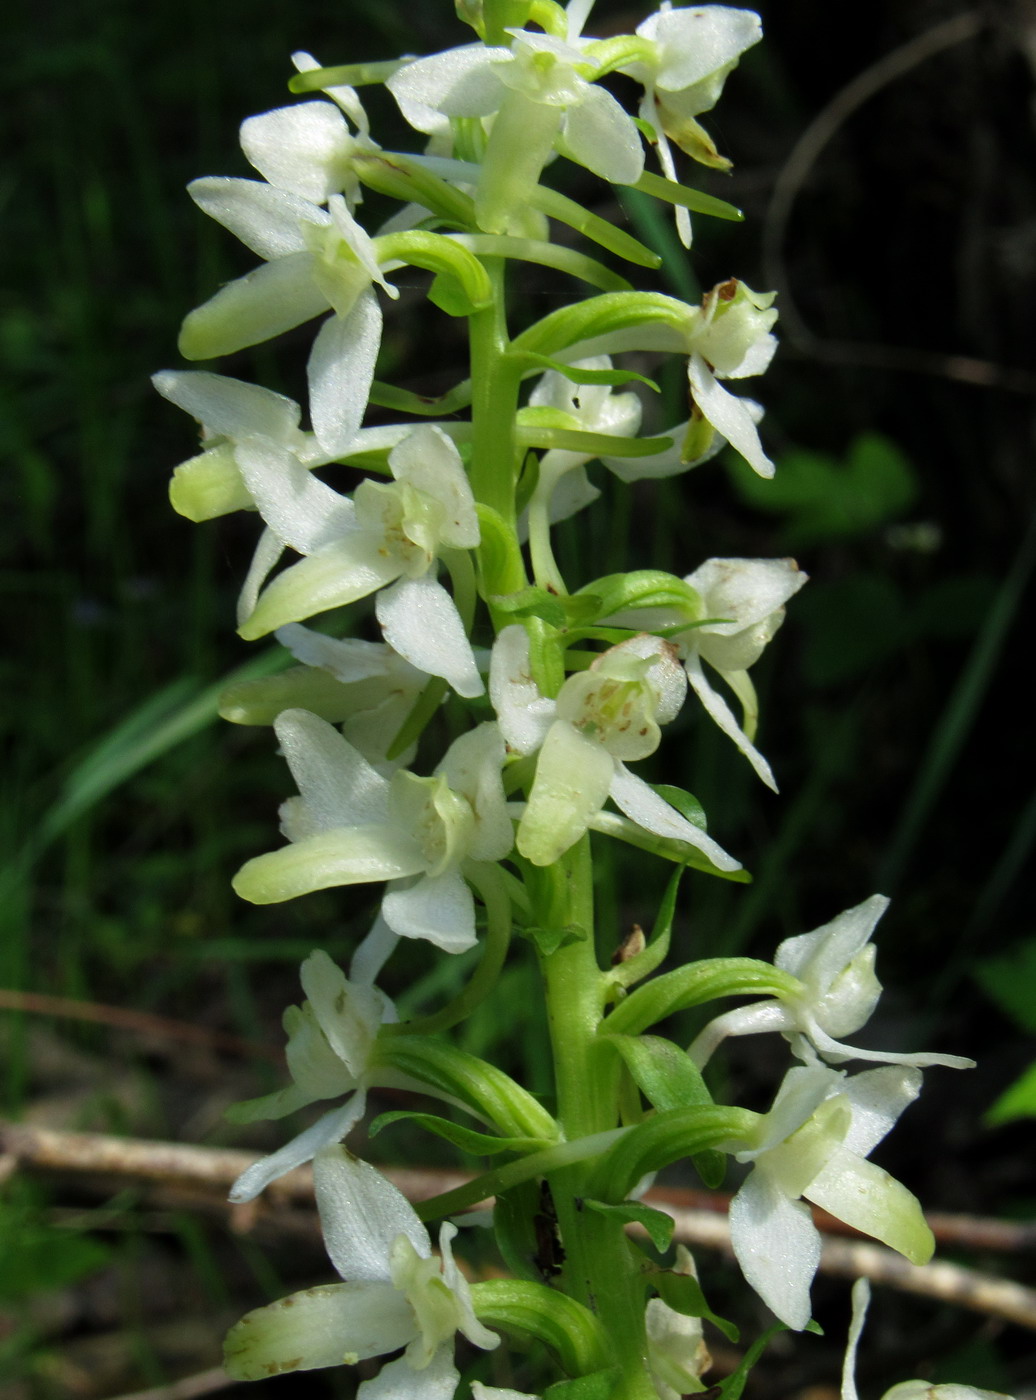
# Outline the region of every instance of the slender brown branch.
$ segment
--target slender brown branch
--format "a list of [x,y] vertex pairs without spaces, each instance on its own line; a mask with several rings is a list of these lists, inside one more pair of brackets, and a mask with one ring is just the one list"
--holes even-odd
[[162,1016],[127,1008],[37,993],[0,988],[0,1009],[97,1023],[155,1038],[193,1044],[245,1058],[258,1058],[283,1063],[283,1053],[281,1049],[249,1041],[231,1034]]
[[193,1400],[198,1397],[215,1393],[238,1383],[221,1366],[188,1376],[169,1384],[120,1396],[117,1400]]
[[[220,1201],[235,1178],[256,1159],[248,1152],[72,1132],[0,1121],[0,1171],[29,1170],[122,1177],[161,1186],[192,1186]],[[962,1306],[1036,1330],[1036,1290],[940,1260],[922,1267],[913,1266],[889,1249],[856,1239],[836,1238],[834,1232],[853,1233],[840,1223],[818,1211],[815,1217],[824,1237],[821,1270],[849,1277],[866,1276],[873,1281]],[[647,1193],[646,1200],[673,1216],[677,1242],[731,1252],[727,1210],[730,1198],[722,1194],[663,1187]],[[1015,1251],[1034,1247],[1036,1227],[1028,1224],[941,1214],[928,1218],[938,1239],[983,1249]],[[310,1168],[299,1168],[270,1185],[262,1202],[232,1208],[237,1229],[246,1229],[260,1212],[266,1224],[276,1223],[277,1210],[286,1206],[313,1207],[313,1186]],[[385,1174],[411,1201],[420,1201],[455,1188],[471,1178],[468,1174],[445,1170],[385,1168]],[[169,1391],[167,1400],[177,1400],[181,1392]],[[166,1391],[144,1393],[158,1400]]]
[[776,179],[763,229],[763,260],[766,282],[780,292],[781,326],[790,344],[804,355],[836,363],[911,373],[922,373],[982,387],[993,387],[1029,394],[1036,393],[1036,376],[1027,370],[1003,366],[971,356],[823,337],[808,325],[793,296],[784,249],[794,205],[825,148],[850,117],[881,90],[934,55],[975,37],[986,23],[983,16],[976,11],[965,11],[929,28],[876,61],[839,90],[799,136]]

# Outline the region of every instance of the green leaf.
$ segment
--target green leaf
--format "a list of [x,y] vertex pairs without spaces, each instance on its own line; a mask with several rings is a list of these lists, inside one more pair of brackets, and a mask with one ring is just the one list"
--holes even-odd
[[553,370],[572,383],[579,385],[600,385],[619,386],[634,381],[641,383],[660,393],[659,385],[653,380],[630,370],[620,368],[592,370],[580,365],[570,365],[533,352],[526,352],[508,357],[511,361],[516,361],[523,368],[546,371]]
[[[683,1049],[667,1039],[650,1035],[630,1036],[617,1034],[605,1036],[622,1057],[635,1083],[656,1110],[665,1110],[696,1106],[713,1106],[713,1100],[698,1068]],[[708,1150],[693,1154],[694,1165],[704,1183],[713,1189],[721,1183],[725,1173],[726,1159],[722,1153]]]
[[737,1342],[739,1335],[737,1327],[731,1322],[714,1313],[708,1305],[698,1280],[691,1275],[671,1270],[660,1270],[651,1275],[651,1282],[664,1302],[675,1311],[685,1316],[704,1318],[713,1323],[730,1342]]
[[668,1248],[671,1241],[675,1223],[672,1217],[663,1212],[636,1202],[627,1202],[611,1204],[583,1198],[583,1207],[625,1225],[635,1223],[644,1228],[656,1250],[661,1254]]
[[680,205],[696,212],[731,221],[743,222],[744,216],[741,210],[723,200],[664,178],[646,170],[631,188],[676,205]]
[[534,208],[582,233],[592,241],[630,262],[653,269],[660,265],[661,259],[658,254],[614,224],[592,213],[574,201],[544,186],[537,186],[532,195],[530,202]]
[[796,450],[782,455],[775,478],[765,483],[746,466],[731,462],[731,478],[740,496],[755,508],[785,517],[781,546],[796,547],[865,533],[903,514],[916,500],[919,488],[914,467],[894,443],[878,434],[868,433],[855,438],[843,463],[824,454]]
[[650,784],[654,791],[672,806],[693,825],[704,831],[707,827],[705,812],[703,807],[696,797],[680,788],[669,784]]
[[69,1286],[106,1266],[111,1257],[111,1250],[93,1237],[72,1229],[51,1227],[36,1218],[35,1211],[0,1204],[0,1236],[3,1240],[4,1269],[0,1271],[0,1300],[12,1302]]
[[657,968],[666,957],[669,947],[678,891],[686,867],[682,867],[675,871],[669,881],[657,914],[649,942],[643,950],[626,961],[618,964],[611,971],[610,978],[618,986],[629,987],[642,980]]
[[1022,941],[1003,954],[981,959],[975,970],[976,978],[982,988],[1000,1008],[1013,1018],[1021,1028],[1031,1033],[1036,1033],[1036,939],[1031,938]]
[[993,1127],[1022,1118],[1036,1117],[1036,1061],[993,1103],[985,1115],[985,1122]]
[[608,1340],[597,1317],[576,1300],[544,1284],[520,1280],[493,1279],[471,1285],[471,1294],[476,1316],[488,1326],[539,1338],[555,1352],[565,1370],[573,1375],[603,1370],[610,1357]]
[[472,394],[471,380],[462,381],[442,395],[434,397],[417,394],[375,379],[368,396],[370,404],[410,414],[434,417],[446,417],[470,405]]
[[[719,1400],[738,1400],[743,1391],[752,1367],[756,1364],[771,1339],[782,1331],[788,1330],[785,1324],[778,1322],[769,1327],[748,1349],[736,1369],[719,1384]],[[805,1330],[817,1331],[816,1325],[811,1322]]]
[[562,927],[543,927],[530,924],[521,932],[533,942],[541,954],[549,956],[566,946],[587,940],[589,936],[588,931],[579,925],[572,924]]
[[452,1143],[473,1156],[491,1156],[503,1152],[527,1153],[541,1149],[548,1144],[542,1139],[523,1137],[502,1137],[480,1133],[453,1123],[436,1115],[412,1111],[392,1111],[380,1115],[374,1120],[369,1129],[372,1138],[392,1123],[404,1120],[409,1121]]

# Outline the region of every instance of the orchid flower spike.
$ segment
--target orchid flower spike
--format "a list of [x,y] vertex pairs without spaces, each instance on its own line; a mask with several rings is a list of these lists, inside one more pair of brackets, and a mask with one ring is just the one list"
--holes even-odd
[[375,1083],[397,1083],[399,1074],[378,1078],[371,1059],[379,1025],[397,1020],[392,1003],[373,985],[350,981],[327,954],[317,949],[301,965],[300,977],[306,998],[301,1007],[288,1006],[282,1020],[289,1040],[285,1052],[292,1084],[263,1097],[235,1105],[226,1115],[237,1124],[282,1117],[319,1100],[349,1096],[345,1103],[323,1115],[319,1120],[280,1149],[250,1166],[235,1180],[229,1199],[238,1203],[254,1199],[265,1187],[294,1168],[311,1160],[322,1148],[342,1140],[365,1113],[367,1089]]
[[275,540],[307,556],[278,575],[261,593],[257,589],[278,555],[257,556],[244,596],[255,605],[243,619],[240,634],[251,641],[277,628],[376,593],[375,611],[386,641],[419,671],[445,678],[463,697],[480,695],[484,688],[462,620],[450,595],[433,575],[442,551],[477,547],[481,536],[472,491],[455,444],[434,424],[413,429],[388,455],[393,482],[362,481],[350,500],[305,470],[295,459],[266,447],[257,448],[248,464],[247,483]]
[[433,1256],[429,1234],[406,1198],[382,1175],[338,1146],[321,1149],[314,1160],[314,1182],[324,1238],[330,1258],[344,1282],[311,1288],[249,1313],[229,1331],[225,1345],[225,1368],[235,1380],[263,1379],[276,1374],[347,1364],[351,1365],[405,1348],[403,1356],[384,1365],[376,1379],[361,1382],[357,1394],[363,1400],[390,1395],[420,1396],[420,1400],[450,1400],[460,1379],[451,1355],[458,1331],[477,1347],[492,1350],[500,1339],[477,1320],[467,1282],[453,1259],[451,1243],[457,1232],[455,1225],[444,1223],[439,1234],[440,1260]]
[[291,844],[246,862],[233,881],[237,894],[253,903],[276,903],[319,889],[381,881],[390,882],[381,906],[383,918],[395,935],[426,939],[446,952],[463,952],[476,942],[474,900],[460,870],[464,860],[494,862],[509,854],[514,839],[502,784],[503,742],[496,724],[483,724],[455,740],[432,777],[423,778],[401,769],[388,778],[376,770],[332,725],[303,710],[288,710],[273,726],[300,792],[281,807],[282,829]]
[[920,1091],[921,1073],[912,1067],[884,1067],[850,1077],[829,1068],[799,1066],[788,1071],[769,1113],[761,1118],[749,1143],[730,1145],[738,1161],[752,1163],[752,1170],[730,1204],[730,1240],[745,1278],[780,1320],[797,1331],[805,1327],[811,1316],[809,1289],[820,1259],[821,1239],[803,1198],[903,1254],[915,1265],[929,1261],[935,1245],[916,1198],[883,1170],[865,1159]]
[[722,870],[737,870],[740,865],[699,827],[686,820],[625,764],[655,752],[660,738],[660,726],[675,717],[683,701],[687,683],[670,644],[644,634],[604,651],[588,668],[567,678],[555,701],[542,697],[531,674],[527,633],[515,624],[502,630],[494,646],[490,669],[490,693],[508,749],[522,755],[538,754],[535,778],[517,832],[518,851],[535,865],[551,865],[591,827],[609,797],[632,822],[653,834],[689,843]]
[[[947,1383],[934,1385],[927,1381],[917,1379],[898,1383],[885,1392],[881,1400],[1014,1400],[1010,1396],[966,1385]],[[870,1285],[865,1277],[855,1280],[852,1291],[852,1312],[842,1373],[841,1400],[859,1400],[855,1377],[856,1356],[871,1296]]]
[[687,1052],[702,1069],[724,1037],[779,1030],[790,1042],[794,1053],[808,1064],[819,1064],[818,1055],[835,1064],[853,1058],[921,1068],[936,1065],[957,1068],[974,1068],[974,1061],[963,1057],[925,1052],[901,1053],[868,1050],[848,1045],[833,1037],[852,1034],[868,1022],[882,991],[874,972],[876,949],[870,940],[877,923],[889,904],[887,897],[875,895],[812,932],[784,940],[777,949],[773,965],[797,978],[803,985],[802,993],[779,1000],[765,1000],[724,1013],[706,1025]]

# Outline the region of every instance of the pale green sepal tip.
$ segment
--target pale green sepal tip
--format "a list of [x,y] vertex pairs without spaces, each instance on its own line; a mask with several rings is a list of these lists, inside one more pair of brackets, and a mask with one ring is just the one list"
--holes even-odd
[[235,462],[232,445],[225,442],[184,462],[174,469],[169,488],[170,501],[176,513],[196,523],[211,519],[242,509],[252,509],[254,504]]
[[248,861],[233,879],[233,888],[241,898],[256,904],[276,903],[316,890],[335,886],[395,879],[419,873],[425,865],[413,842],[410,850],[393,827],[333,828]]
[[347,685],[339,681],[328,672],[314,666],[296,666],[276,675],[238,682],[222,691],[219,698],[219,713],[221,718],[238,725],[269,725],[286,709],[304,709],[332,723],[340,723],[357,710],[357,684]]

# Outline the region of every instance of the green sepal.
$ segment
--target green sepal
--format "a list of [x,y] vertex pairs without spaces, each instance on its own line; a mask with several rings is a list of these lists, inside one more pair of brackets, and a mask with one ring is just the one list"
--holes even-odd
[[554,1119],[531,1094],[501,1070],[481,1059],[443,1041],[424,1036],[406,1034],[404,1025],[398,1034],[378,1036],[376,1060],[430,1086],[463,1104],[478,1116],[492,1123],[504,1136],[530,1138],[551,1143],[558,1141],[559,1129]]
[[[470,406],[472,398],[471,380],[462,381],[442,395],[435,397],[420,395],[380,381],[374,380],[367,399],[373,405],[411,414],[429,417],[445,417]],[[450,424],[451,434],[468,425]]]
[[289,91],[297,94],[314,92],[341,85],[356,87],[385,83],[393,74],[412,60],[406,59],[398,59],[322,68],[296,74],[287,83]]
[[527,352],[519,356],[513,355],[508,357],[512,363],[517,362],[522,370],[554,371],[576,385],[598,385],[619,386],[634,381],[644,384],[656,392],[660,392],[659,386],[654,380],[632,371],[618,368],[612,369],[591,370],[579,365],[570,365],[543,355]]
[[602,608],[600,616],[610,617],[628,610],[664,609],[677,612],[690,624],[702,614],[700,594],[682,579],[663,570],[643,569],[604,576],[585,585],[577,593],[591,593],[601,598]]
[[596,1199],[618,1202],[625,1200],[644,1176],[680,1160],[717,1147],[725,1142],[746,1140],[758,1123],[760,1116],[747,1110],[735,1108],[702,1106],[660,1111],[627,1130],[595,1166],[587,1183],[586,1194]]
[[255,504],[242,478],[234,456],[234,445],[224,440],[178,465],[174,470],[169,486],[170,503],[178,514],[196,523],[215,518],[242,509],[255,510]]
[[524,589],[527,583],[524,561],[516,532],[494,508],[480,502],[476,506],[480,530],[480,542],[478,553],[480,576],[480,590],[484,598],[513,595]]
[[589,1374],[557,1382],[551,1385],[544,1391],[543,1400],[610,1400],[615,1393],[620,1377],[620,1373],[618,1367],[609,1367]]
[[638,1224],[644,1228],[657,1252],[662,1254],[670,1246],[675,1223],[672,1217],[661,1211],[637,1202],[626,1202],[612,1204],[582,1197],[583,1208],[607,1217],[621,1225]]
[[707,1319],[722,1332],[729,1342],[736,1343],[739,1338],[739,1331],[736,1325],[714,1313],[709,1306],[699,1282],[693,1275],[669,1270],[660,1270],[650,1276],[650,1281],[665,1304],[681,1315]]
[[416,203],[427,209],[435,216],[462,229],[477,227],[473,201],[469,196],[417,164],[412,164],[401,154],[380,152],[361,152],[353,155],[350,163],[352,169],[364,185],[403,203]]
[[659,267],[662,261],[661,256],[628,233],[589,211],[572,199],[542,185],[538,185],[531,195],[530,203],[535,209],[583,234],[587,238],[627,261],[651,269]]
[[661,293],[636,291],[606,293],[554,311],[529,327],[511,342],[511,351],[517,353],[528,351],[551,355],[585,340],[633,328],[668,326],[674,330],[674,349],[687,346],[688,336],[698,311],[679,300]]
[[650,172],[645,171],[632,188],[675,205],[680,205],[693,211],[726,220],[740,222],[744,220],[744,213],[734,205],[715,197],[685,186]]
[[588,939],[589,933],[587,929],[574,923],[561,927],[544,927],[532,924],[522,930],[523,935],[529,939],[543,956],[550,956],[562,948]]
[[493,595],[489,600],[494,608],[515,618],[538,617],[557,629],[565,628],[570,624],[596,615],[596,599],[572,595],[560,596],[540,587],[529,586],[515,593],[507,595]]
[[604,1369],[611,1358],[608,1339],[598,1318],[578,1301],[544,1284],[525,1280],[493,1279],[471,1285],[471,1296],[476,1316],[486,1325],[525,1337],[534,1337],[544,1343],[555,1353],[563,1368],[569,1375],[576,1376]]
[[706,814],[702,805],[695,796],[676,786],[668,784],[650,784],[653,790],[673,807],[689,822],[703,831],[707,830]]
[[219,714],[224,720],[241,725],[270,725],[285,709],[302,708],[331,723],[340,723],[357,710],[357,683],[345,684],[321,668],[301,665],[291,667],[275,675],[237,682],[223,690],[219,697]]
[[467,308],[463,311],[450,311],[454,315],[470,315],[493,304],[493,289],[488,274],[481,262],[455,239],[424,230],[409,230],[374,237],[372,251],[379,264],[397,261],[421,267],[454,280],[458,285]]
[[[665,1038],[647,1035],[633,1036],[609,1034],[606,1038],[622,1057],[635,1083],[656,1110],[667,1110],[685,1107],[715,1106],[698,1068],[683,1049]],[[695,1168],[705,1185],[713,1190],[720,1185],[725,1174],[726,1159],[723,1154],[710,1149],[692,1155]]]
[[719,869],[698,849],[681,840],[657,836],[620,814],[602,810],[588,822],[589,829],[678,864],[687,866],[702,873],[736,883],[746,884],[752,881],[752,873],[742,868],[731,871]]
[[726,996],[758,996],[782,998],[800,995],[804,989],[798,979],[764,961],[746,958],[715,958],[697,961],[665,973],[632,991],[606,1018],[601,1027],[603,1033],[638,1035],[649,1026],[676,1012]]
[[479,1133],[433,1114],[402,1110],[381,1114],[370,1124],[369,1133],[372,1138],[394,1122],[406,1120],[450,1142],[471,1156],[492,1156],[502,1152],[526,1153],[539,1150],[551,1144],[543,1140],[525,1137],[513,1137],[505,1138]]
[[498,1193],[495,1198],[493,1212],[495,1241],[506,1265],[513,1276],[541,1283],[545,1278],[540,1260],[541,1244],[537,1222],[543,1215],[542,1207],[544,1182],[525,1181],[509,1190]]
[[668,954],[679,886],[685,870],[681,867],[671,876],[660,904],[647,946],[626,961],[615,965],[609,975],[610,980],[619,987],[627,988],[642,980],[657,968]]

